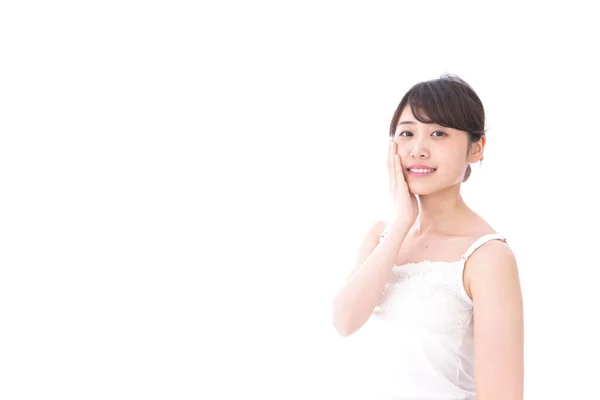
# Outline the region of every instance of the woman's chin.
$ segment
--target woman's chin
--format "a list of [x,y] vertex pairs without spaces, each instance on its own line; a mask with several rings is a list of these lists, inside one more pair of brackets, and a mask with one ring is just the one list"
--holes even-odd
[[411,193],[422,196],[431,194],[436,192],[440,189],[438,187],[430,184],[429,185],[417,184],[409,184],[409,189]]
[[421,182],[409,182],[408,185],[409,190],[414,194],[423,196],[447,190],[455,186],[460,187],[460,182],[454,183],[449,184],[448,182],[427,182],[429,183]]
[[433,188],[431,184],[424,184],[416,182],[408,182],[408,187],[411,192],[415,194],[426,194],[430,193]]

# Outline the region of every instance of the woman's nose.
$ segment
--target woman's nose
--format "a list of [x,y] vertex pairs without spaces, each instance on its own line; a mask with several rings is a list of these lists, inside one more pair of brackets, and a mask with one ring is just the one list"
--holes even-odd
[[415,145],[411,150],[410,154],[412,159],[413,158],[427,158],[428,156],[428,151],[421,145]]

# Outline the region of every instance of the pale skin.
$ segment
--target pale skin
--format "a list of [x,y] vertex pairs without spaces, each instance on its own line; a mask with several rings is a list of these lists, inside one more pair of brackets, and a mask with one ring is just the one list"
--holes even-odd
[[[417,121],[409,107],[405,107],[400,117],[397,131],[389,146],[388,161],[391,193],[398,192],[398,196],[392,195],[397,209],[391,221],[376,221],[366,232],[359,247],[355,263],[344,286],[334,299],[334,325],[340,334],[347,336],[357,331],[369,318],[393,266],[424,259],[446,261],[456,261],[476,239],[488,233],[497,233],[489,224],[466,205],[460,194],[460,189],[467,166],[482,159],[486,140],[484,135],[477,143],[470,143],[467,132]],[[524,373],[524,338],[523,305],[517,262],[511,248],[500,240],[491,240],[479,247],[466,261],[463,279],[465,290],[473,302],[474,340],[474,369],[478,400],[519,400],[523,399]],[[424,178],[411,176],[406,169],[411,165],[426,165],[437,169],[431,176]],[[416,210],[412,197],[413,193],[419,199]],[[388,233],[383,239],[378,239],[385,229]],[[398,191],[403,186],[409,193]]]

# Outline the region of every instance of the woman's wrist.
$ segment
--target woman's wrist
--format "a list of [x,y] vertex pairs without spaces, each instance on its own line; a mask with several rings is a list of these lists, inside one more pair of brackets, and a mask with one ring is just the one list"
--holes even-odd
[[410,230],[411,226],[410,224],[404,221],[398,220],[393,220],[388,223],[383,232],[380,236],[380,238],[382,238],[388,234],[390,232],[398,232],[405,235]]

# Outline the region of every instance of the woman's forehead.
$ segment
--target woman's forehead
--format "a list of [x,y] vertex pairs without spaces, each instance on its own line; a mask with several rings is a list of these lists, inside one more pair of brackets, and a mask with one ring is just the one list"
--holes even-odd
[[406,120],[411,120],[420,123],[424,123],[418,120],[419,119],[429,121],[430,119],[429,115],[424,109],[415,107],[416,117],[414,113],[413,113],[411,105],[407,104],[401,112],[399,122]]

